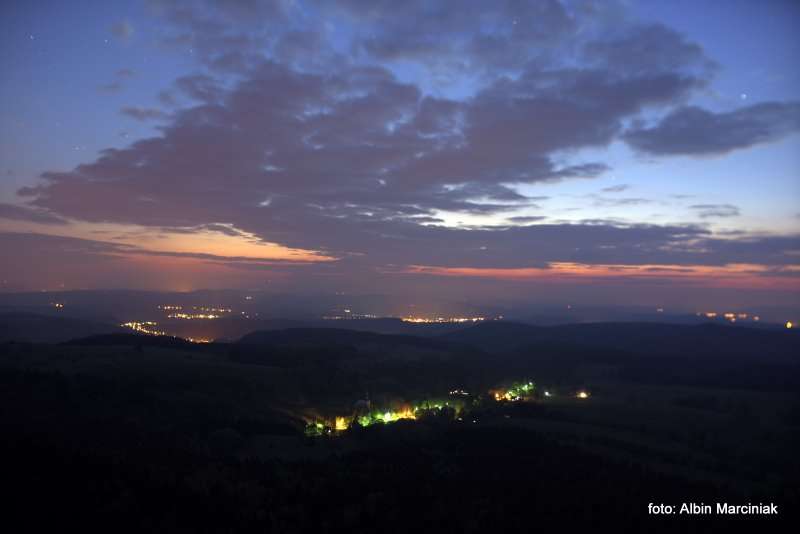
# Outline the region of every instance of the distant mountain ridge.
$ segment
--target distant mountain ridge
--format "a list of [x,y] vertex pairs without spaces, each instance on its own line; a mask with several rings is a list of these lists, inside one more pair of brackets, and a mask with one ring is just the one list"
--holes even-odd
[[[529,352],[533,350],[540,352],[555,348],[575,350],[602,350],[656,357],[674,357],[689,361],[701,356],[705,359],[789,364],[800,365],[800,335],[796,330],[759,329],[726,325],[690,325],[649,323],[591,323],[554,326],[542,326],[506,321],[488,321],[472,325],[455,324],[425,325],[403,322],[397,318],[330,321],[267,320],[256,326],[263,327],[242,336],[234,345],[247,346],[261,345],[328,346],[391,346],[450,351],[459,347],[476,349],[491,354]],[[154,337],[138,336],[117,325],[75,318],[23,313],[0,313],[0,342],[65,343],[87,345],[153,345],[189,348],[196,345],[178,337]]]
[[336,328],[313,328],[305,327],[279,330],[267,330],[253,332],[242,337],[237,343],[243,345],[285,345],[289,344],[322,345],[348,345],[368,343],[377,344],[405,345],[421,348],[448,348],[460,343],[436,337],[424,337],[409,335],[387,334],[359,330]]
[[178,349],[196,349],[203,346],[197,343],[193,343],[182,338],[170,336],[158,336],[135,333],[114,333],[110,334],[102,334],[79,338],[74,339],[61,343],[62,345],[83,346],[123,346],[156,347]]
[[105,334],[124,333],[128,330],[113,324],[70,317],[63,317],[25,313],[0,313],[0,342],[20,342],[59,343],[78,338]]
[[691,325],[648,323],[593,323],[543,327],[511,322],[487,322],[440,336],[440,338],[480,348],[489,352],[499,352],[522,349],[534,345],[560,345],[609,349],[628,352],[645,353],[661,356],[683,356],[700,353],[713,354],[719,358],[746,357],[775,362],[800,363],[800,334],[793,330],[766,330],[743,327],[703,324]]

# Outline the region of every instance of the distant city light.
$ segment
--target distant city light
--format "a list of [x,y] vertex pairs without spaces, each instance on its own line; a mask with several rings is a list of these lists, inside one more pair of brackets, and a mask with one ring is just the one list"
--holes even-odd
[[417,323],[457,323],[480,322],[488,320],[483,316],[476,317],[439,317],[431,318],[412,316],[401,317],[402,322]]
[[198,319],[211,320],[216,319],[220,317],[220,315],[210,314],[196,314],[176,313],[172,313],[167,316],[168,318],[189,320]]
[[[760,316],[742,312],[726,312],[721,314],[721,317],[734,324],[738,320],[750,320],[756,322],[760,321]],[[720,314],[714,311],[708,311],[706,312],[698,312],[697,316],[704,316],[709,319],[719,318]]]
[[792,329],[794,325],[793,324],[791,321],[787,321],[785,326],[786,326],[787,329]]
[[157,323],[152,321],[147,321],[139,322],[134,321],[130,322],[122,323],[120,326],[133,330],[133,331],[149,335],[162,336],[168,335],[163,331],[159,330],[153,327],[157,326]]
[[379,316],[372,314],[366,314],[354,313],[350,310],[344,310],[348,315],[330,315],[322,316],[323,320],[344,320],[367,319],[375,319]]
[[588,392],[584,391],[579,391],[576,396],[580,399],[588,399],[590,395],[589,394]]

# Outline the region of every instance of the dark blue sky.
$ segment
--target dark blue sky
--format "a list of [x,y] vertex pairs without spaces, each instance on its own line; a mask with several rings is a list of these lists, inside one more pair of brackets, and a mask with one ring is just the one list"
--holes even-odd
[[[536,295],[541,285],[635,287],[641,302],[695,295],[705,287],[719,299],[719,289],[796,303],[800,220],[800,71],[798,65],[800,8],[796,2],[513,2],[255,1],[220,0],[203,2],[4,2],[0,16],[0,162],[0,237],[21,252],[2,272],[4,290],[68,287],[139,287],[172,289],[261,286],[371,292],[436,287],[458,293],[480,279],[486,294]],[[59,271],[38,267],[45,252],[60,262]]]

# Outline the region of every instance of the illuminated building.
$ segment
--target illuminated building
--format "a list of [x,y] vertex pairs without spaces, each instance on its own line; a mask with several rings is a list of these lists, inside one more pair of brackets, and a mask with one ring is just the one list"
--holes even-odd
[[335,430],[340,431],[346,430],[349,426],[349,422],[347,418],[343,417],[336,417],[334,426]]
[[505,389],[494,390],[490,391],[497,402],[504,401],[516,402],[528,398],[533,395],[535,389],[535,385],[532,381],[516,383]]

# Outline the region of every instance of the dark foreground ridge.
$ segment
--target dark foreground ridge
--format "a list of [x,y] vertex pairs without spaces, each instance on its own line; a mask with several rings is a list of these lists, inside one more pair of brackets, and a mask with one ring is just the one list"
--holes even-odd
[[[424,528],[448,533],[588,527],[608,518],[622,531],[728,531],[731,526],[716,519],[655,521],[646,513],[649,502],[774,502],[783,512],[771,522],[791,519],[798,506],[800,383],[796,332],[637,323],[548,327],[492,322],[437,336],[388,335],[343,329],[296,328],[255,332],[234,343],[193,343],[173,337],[107,333],[57,344],[0,343],[0,401],[4,434],[0,455],[7,509],[25,519],[33,531],[56,527],[67,517],[87,530],[209,532],[405,532]],[[523,377],[535,379],[535,391],[521,400],[490,393]],[[349,430],[305,436],[309,423],[328,420],[335,427],[337,415],[349,422]],[[419,404],[444,408],[392,423],[390,415]],[[377,414],[365,428],[357,424],[364,406]]]

